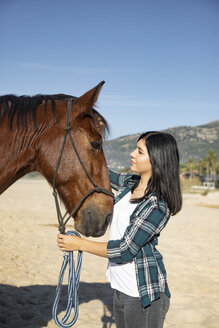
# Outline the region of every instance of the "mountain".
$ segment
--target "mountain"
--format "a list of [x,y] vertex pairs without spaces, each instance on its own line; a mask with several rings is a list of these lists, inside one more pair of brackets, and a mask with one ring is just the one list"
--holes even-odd
[[[200,159],[204,158],[210,149],[213,149],[219,158],[219,120],[217,120],[203,125],[197,126],[181,126],[170,128],[161,131],[172,134],[175,138],[178,144],[179,151],[180,157],[180,163],[186,163],[190,157],[196,162]],[[124,167],[128,167],[130,164],[130,153],[136,146],[136,142],[141,133],[136,133],[138,134],[129,135],[118,138],[111,140],[105,141],[104,146],[104,150],[108,165],[112,168],[118,169]]]

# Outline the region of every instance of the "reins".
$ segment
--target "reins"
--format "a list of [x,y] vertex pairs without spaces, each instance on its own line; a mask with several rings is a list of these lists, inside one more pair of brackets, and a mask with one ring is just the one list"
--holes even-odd
[[[66,121],[65,132],[62,144],[53,178],[53,195],[55,199],[56,208],[60,234],[61,233],[64,234],[65,232],[65,227],[70,218],[73,217],[88,197],[95,192],[99,193],[103,193],[108,195],[114,197],[112,192],[101,187],[96,184],[86,168],[80,157],[76,147],[71,133],[70,120],[70,115],[72,103],[72,98],[69,98],[68,101],[66,115]],[[62,215],[59,203],[58,196],[56,188],[56,178],[60,165],[67,137],[68,135],[70,139],[72,146],[81,165],[87,176],[92,184],[93,184],[94,188],[88,191],[79,201],[67,218],[66,217],[68,212],[67,211],[63,217]],[[72,327],[76,321],[78,316],[78,309],[79,305],[78,296],[79,281],[81,268],[82,258],[82,252],[78,251],[78,258],[76,270],[75,269],[73,252],[65,252],[63,256],[63,263],[60,272],[59,281],[57,286],[55,299],[53,307],[52,315],[55,322],[60,328]],[[68,264],[69,264],[68,287],[68,299],[67,303],[66,312],[61,323],[57,315],[59,300],[60,300],[61,290],[64,274]],[[71,322],[66,324],[66,321],[69,319],[71,312],[73,305],[74,307],[74,314],[73,318]],[[80,236],[76,231],[69,231],[65,234]]]
[[[75,268],[74,257],[73,252],[64,252],[63,259],[62,267],[61,267],[58,285],[56,289],[56,294],[53,306],[52,315],[56,325],[62,328],[71,327],[74,325],[78,317],[79,309],[79,303],[78,294],[80,274],[81,270],[82,258],[82,253],[80,250],[78,253],[76,271]],[[68,283],[68,297],[67,301],[66,312],[61,322],[58,317],[57,313],[58,311],[58,307],[61,294],[61,290],[65,271],[67,267],[69,264]],[[73,318],[70,322],[66,324],[66,322],[69,318],[74,305],[74,314]],[[65,234],[69,235],[73,235],[80,236],[76,231],[69,231]]]

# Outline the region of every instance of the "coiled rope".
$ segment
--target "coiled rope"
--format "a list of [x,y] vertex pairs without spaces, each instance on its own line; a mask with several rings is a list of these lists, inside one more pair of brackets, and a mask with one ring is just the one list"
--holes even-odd
[[[56,289],[56,293],[55,300],[53,306],[52,315],[55,322],[57,326],[61,328],[72,327],[75,323],[77,319],[79,310],[79,306],[78,293],[80,274],[81,270],[82,256],[83,253],[80,251],[78,251],[76,271],[75,268],[73,252],[71,251],[69,252],[65,252],[63,256],[63,261],[61,269],[57,288]],[[57,314],[63,280],[66,268],[69,263],[68,287],[68,299],[67,304],[65,316],[61,319],[61,323],[59,319]],[[70,316],[73,305],[74,307],[74,317],[70,323],[66,323]],[[75,231],[69,231],[65,233],[68,235],[75,235],[80,237],[80,234]]]

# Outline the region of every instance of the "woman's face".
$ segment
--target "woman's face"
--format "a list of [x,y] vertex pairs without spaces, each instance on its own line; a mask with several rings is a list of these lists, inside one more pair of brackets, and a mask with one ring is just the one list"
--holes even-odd
[[132,171],[137,173],[142,176],[143,175],[151,176],[152,172],[152,169],[150,160],[148,152],[145,144],[145,140],[141,139],[140,139],[137,144],[137,146],[135,150],[131,153],[130,152],[131,160],[131,167],[130,167]]

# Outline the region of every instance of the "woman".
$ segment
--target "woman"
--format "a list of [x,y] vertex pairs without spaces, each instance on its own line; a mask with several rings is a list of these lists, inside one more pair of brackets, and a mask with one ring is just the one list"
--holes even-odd
[[167,283],[165,269],[161,255],[156,248],[161,230],[165,227],[171,215],[175,215],[181,209],[182,201],[179,178],[179,156],[176,141],[170,134],[153,131],[142,134],[139,138],[136,149],[131,153],[131,170],[139,175],[124,175],[109,171],[111,182],[114,189],[120,188],[116,198],[113,217],[110,228],[110,239],[108,243],[88,241],[74,236],[58,235],[58,246],[62,251],[79,250],[109,258],[109,265],[107,271],[107,276],[114,291],[114,311],[116,328],[162,328],[169,305],[170,294]]

